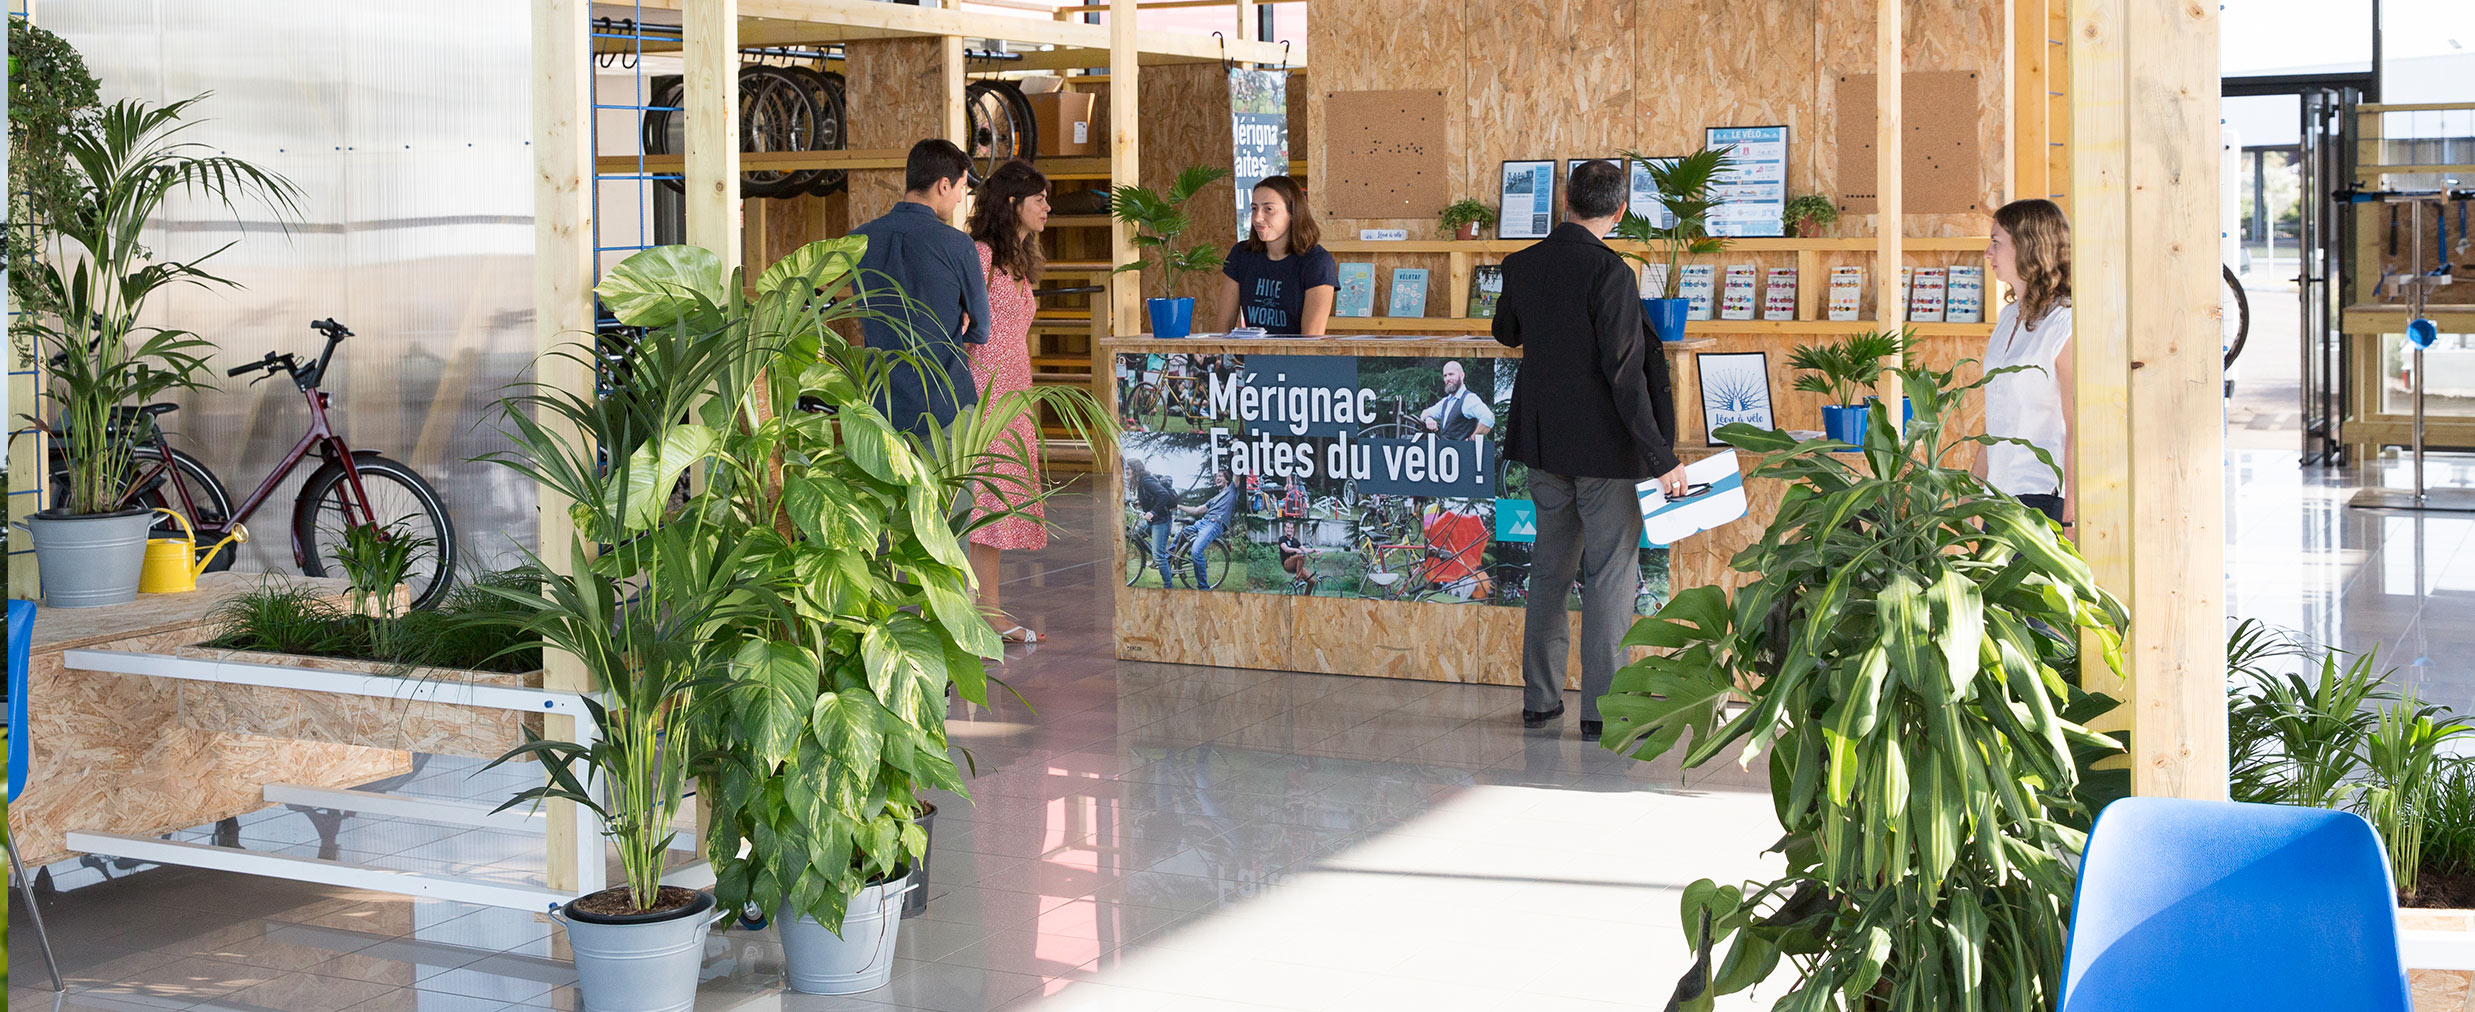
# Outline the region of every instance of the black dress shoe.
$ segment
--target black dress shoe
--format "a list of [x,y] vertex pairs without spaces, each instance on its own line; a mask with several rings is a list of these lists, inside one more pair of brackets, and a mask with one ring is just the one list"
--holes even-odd
[[1526,710],[1522,711],[1522,717],[1525,728],[1537,728],[1543,726],[1547,721],[1559,718],[1565,713],[1565,706],[1559,702],[1553,709],[1545,711],[1536,711]]
[[1602,738],[1603,721],[1584,720],[1579,722],[1581,740],[1588,742],[1597,742]]

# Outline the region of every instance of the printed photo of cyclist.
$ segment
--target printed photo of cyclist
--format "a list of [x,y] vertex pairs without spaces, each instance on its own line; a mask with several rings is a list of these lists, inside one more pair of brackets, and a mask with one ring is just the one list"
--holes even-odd
[[1119,423],[1129,432],[1181,433],[1202,432],[1217,426],[1235,434],[1245,427],[1232,419],[1215,423],[1208,417],[1211,383],[1224,380],[1244,367],[1244,356],[1173,353],[1128,353],[1117,356],[1116,376]]

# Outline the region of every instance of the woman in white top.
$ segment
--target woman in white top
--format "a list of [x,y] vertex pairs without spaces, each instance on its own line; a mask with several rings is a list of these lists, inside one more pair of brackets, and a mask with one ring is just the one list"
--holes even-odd
[[1993,487],[2067,525],[2074,517],[2075,463],[2068,454],[2074,399],[2069,223],[2058,206],[2046,199],[2013,201],[1995,211],[1987,256],[1996,277],[2008,291],[1982,360],[1985,370],[2022,366],[2030,368],[1997,376],[1985,387],[1985,428],[1988,435],[2024,440],[2051,457],[2051,466],[2026,446],[2008,442],[1985,447],[1973,469]]

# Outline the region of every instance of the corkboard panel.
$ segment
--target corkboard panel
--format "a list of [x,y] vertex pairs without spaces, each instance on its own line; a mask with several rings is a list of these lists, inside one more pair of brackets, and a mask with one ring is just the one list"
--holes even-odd
[[[845,44],[846,110],[849,148],[906,150],[921,139],[943,135],[945,99],[942,41],[937,39],[855,40]],[[847,212],[851,223],[866,222],[886,212],[902,195],[903,172],[899,169],[851,170]]]
[[1326,94],[1329,161],[1316,161],[1315,169],[1326,178],[1324,203],[1336,217],[1415,217],[1423,210],[1432,216],[1452,200],[1451,157],[1455,150],[1445,139],[1452,114],[1442,88],[1392,91],[1332,92]]
[[[1982,79],[1976,72],[1906,73],[1902,87],[1902,205],[1924,214],[1990,214],[1989,189],[1978,144],[1976,107]],[[1843,212],[1870,214],[1877,210],[1877,76],[1870,74],[1835,75],[1839,164],[1836,175],[1836,198]]]
[[[1998,206],[2009,144],[2002,70],[2009,60],[2004,27],[2009,5],[1978,0],[1908,0],[1903,9],[1903,63],[1908,83],[1924,72],[1980,71],[1975,105],[1984,207]],[[1798,192],[1831,192],[1837,181],[1838,75],[1873,74],[1876,6],[1871,0],[1821,0],[1813,23],[1822,65],[1807,139],[1819,160],[1810,163],[1814,175],[1790,180]],[[1983,212],[1925,213],[1908,198],[1903,233],[1912,236],[1984,235],[1987,215]],[[1841,236],[1867,236],[1878,231],[1872,212],[1847,212],[1833,232]]]
[[[1303,153],[1310,163],[1310,195],[1327,236],[1355,237],[1360,228],[1402,228],[1424,235],[1436,225],[1434,213],[1365,218],[1340,215],[1331,204],[1332,163],[1327,93],[1392,89],[1439,89],[1445,92],[1448,115],[1443,137],[1448,150],[1466,153],[1471,147],[1468,136],[1473,117],[1466,112],[1471,44],[1464,31],[1471,0],[1389,0],[1383,3],[1333,4],[1318,8],[1308,23],[1310,47],[1319,54],[1311,74],[1292,78],[1293,94],[1303,94],[1306,105],[1306,135],[1292,138],[1292,155]],[[1491,204],[1491,182],[1475,182],[1467,173],[1468,155],[1449,156],[1446,171],[1456,173],[1447,186],[1453,196],[1474,195]]]

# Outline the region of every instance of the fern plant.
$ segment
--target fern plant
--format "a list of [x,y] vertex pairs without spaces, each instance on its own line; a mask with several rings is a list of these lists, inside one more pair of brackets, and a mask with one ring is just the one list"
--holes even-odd
[[1162,282],[1160,298],[1173,298],[1180,274],[1211,272],[1222,265],[1222,256],[1210,244],[1179,248],[1176,244],[1191,224],[1183,206],[1208,185],[1231,176],[1228,169],[1192,165],[1179,173],[1169,193],[1164,196],[1146,187],[1128,184],[1116,187],[1110,195],[1109,214],[1117,221],[1134,225],[1139,231],[1134,238],[1137,260],[1113,267],[1112,274],[1144,269],[1146,256],[1157,261]]
[[1663,259],[1666,269],[1664,298],[1679,298],[1680,264],[1685,255],[1709,255],[1725,251],[1729,240],[1709,234],[1711,214],[1725,202],[1717,195],[1719,177],[1735,164],[1731,148],[1706,148],[1681,158],[1657,159],[1626,150],[1623,161],[1644,163],[1671,221],[1662,227],[1628,210],[1617,225],[1617,238],[1658,250],[1655,254],[1621,249],[1622,255],[1647,265]]
[[[1719,429],[1720,439],[1767,457],[1757,475],[1789,484],[1772,526],[1731,564],[1751,579],[1732,595],[1715,585],[1681,592],[1625,640],[1660,651],[1623,669],[1603,703],[1607,748],[1650,761],[1692,740],[1682,764],[1766,762],[1788,870],[1774,881],[1724,886],[1706,879],[1687,888],[1681,913],[1699,954],[1668,1007],[1703,1011],[1793,961],[1797,979],[1779,1009],[2050,1010],[2058,998],[2074,875],[2071,858],[2084,844],[2083,756],[2119,753],[2120,744],[2083,726],[2116,702],[2073,685],[2082,635],[2106,665],[2120,671],[2124,611],[2047,521],[1948,461],[1965,444],[2007,440],[1957,434],[1957,406],[1986,380],[1953,388],[1951,374],[1910,368],[1898,372],[1916,414],[1903,437],[1884,404],[1870,404],[1861,465],[1831,451],[1842,444],[1738,424]],[[1724,704],[1737,697],[1751,704],[1731,718]]]
[[1884,362],[1902,359],[1912,340],[1913,328],[1904,328],[1900,331],[1854,335],[1836,344],[1799,346],[1791,356],[1790,366],[1799,372],[1793,384],[1795,390],[1825,395],[1838,405],[1859,405],[1873,388],[1885,367]]

